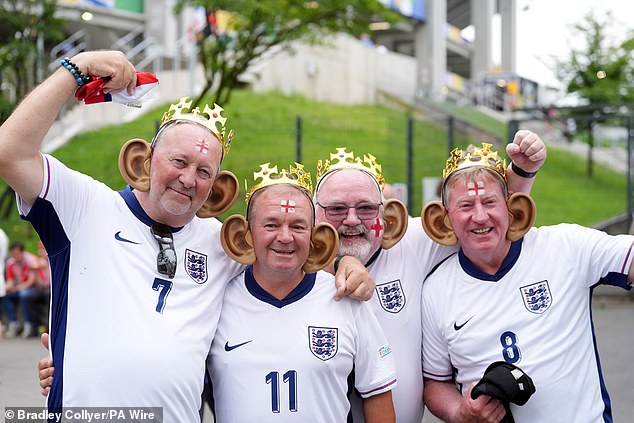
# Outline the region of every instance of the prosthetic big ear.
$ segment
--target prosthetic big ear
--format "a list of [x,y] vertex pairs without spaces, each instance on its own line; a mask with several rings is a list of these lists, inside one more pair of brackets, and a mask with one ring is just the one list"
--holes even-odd
[[221,241],[223,248],[228,256],[239,263],[247,265],[253,264],[256,260],[252,237],[248,224],[244,217],[239,215],[232,215],[224,221],[221,230]]
[[389,249],[399,242],[406,232],[408,224],[408,212],[406,207],[401,201],[394,199],[388,199],[384,205],[384,220],[385,226],[382,243],[381,245],[383,249]]
[[131,139],[124,144],[121,148],[118,161],[120,172],[125,181],[136,190],[143,191],[149,191],[150,185],[150,173],[151,145],[147,142],[141,139]]
[[197,213],[197,216],[201,218],[206,218],[218,216],[228,210],[234,203],[237,198],[239,191],[238,181],[234,174],[225,170],[221,170],[216,177],[209,196],[206,201]]
[[448,218],[447,212],[441,201],[431,201],[424,206],[421,217],[424,230],[432,240],[442,245],[449,246],[455,245],[458,240]]
[[309,255],[306,262],[302,268],[307,273],[313,273],[322,269],[334,260],[338,249],[339,242],[337,232],[333,226],[327,223],[320,223],[315,226],[312,231],[310,249]]
[[516,241],[525,235],[533,225],[536,217],[536,207],[531,197],[527,194],[520,192],[512,194],[507,202],[509,213],[509,227],[507,231],[507,239],[511,241]]

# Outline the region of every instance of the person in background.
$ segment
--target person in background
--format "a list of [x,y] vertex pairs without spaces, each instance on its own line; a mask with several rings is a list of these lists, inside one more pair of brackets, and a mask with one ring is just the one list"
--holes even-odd
[[[2,303],[3,299],[6,294],[5,279],[5,263],[7,258],[8,248],[8,238],[5,232],[0,227],[0,303]],[[1,318],[0,321],[0,340],[4,335],[4,327]]]
[[18,315],[16,308],[16,303],[19,304],[22,315],[23,322],[22,327],[22,337],[26,338],[35,335],[35,317],[32,313],[32,301],[37,296],[36,277],[36,273],[35,269],[37,261],[36,256],[26,251],[24,245],[19,241],[14,241],[9,248],[10,257],[7,261],[6,266],[6,295],[3,299],[3,306],[9,322],[6,334],[7,338],[11,338],[17,335],[19,330]]

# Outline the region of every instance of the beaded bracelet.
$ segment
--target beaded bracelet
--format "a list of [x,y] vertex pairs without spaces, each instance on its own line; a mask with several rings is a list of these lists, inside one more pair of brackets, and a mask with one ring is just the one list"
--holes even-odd
[[92,77],[88,75],[84,75],[80,70],[76,64],[72,63],[68,57],[66,57],[61,61],[61,65],[65,68],[72,74],[76,81],[78,86],[80,87],[87,83],[92,82]]

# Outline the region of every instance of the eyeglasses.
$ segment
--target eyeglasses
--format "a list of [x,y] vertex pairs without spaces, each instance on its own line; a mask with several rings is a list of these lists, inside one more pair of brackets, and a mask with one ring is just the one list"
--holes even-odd
[[384,203],[380,202],[378,203],[364,203],[353,206],[339,205],[327,206],[317,203],[318,206],[324,209],[327,218],[333,221],[342,221],[347,217],[349,209],[354,209],[357,217],[361,220],[368,220],[376,218],[378,216],[379,208]]
[[156,223],[151,226],[151,232],[152,234],[159,244],[160,250],[157,256],[157,271],[162,274],[167,276],[172,279],[175,275],[177,264],[177,258],[174,246],[172,233],[169,227],[162,224]]

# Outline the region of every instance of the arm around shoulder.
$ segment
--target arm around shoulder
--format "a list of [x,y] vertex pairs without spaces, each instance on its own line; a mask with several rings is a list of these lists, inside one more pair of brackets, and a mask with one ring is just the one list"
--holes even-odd
[[346,295],[357,300],[367,301],[372,297],[375,286],[375,281],[362,263],[355,256],[343,256],[338,262],[335,270],[335,283],[337,290],[335,298],[339,299]]

